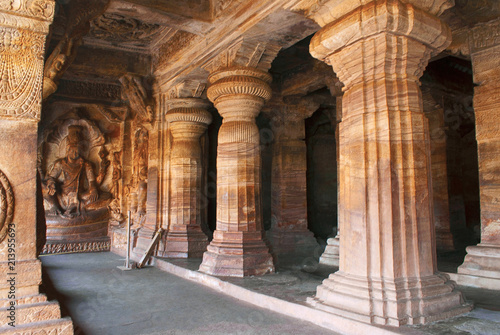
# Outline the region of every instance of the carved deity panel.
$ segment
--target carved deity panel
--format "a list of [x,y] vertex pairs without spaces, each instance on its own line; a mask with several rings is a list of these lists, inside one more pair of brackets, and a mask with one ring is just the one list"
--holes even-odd
[[111,162],[108,158],[109,151],[106,147],[106,140],[103,133],[93,121],[85,119],[69,118],[57,121],[55,126],[48,132],[43,148],[41,164],[41,170],[44,174],[45,183],[44,202],[47,215],[59,215],[70,218],[78,216],[85,210],[94,210],[108,206],[111,195],[103,190],[109,189],[111,185],[103,185],[110,182],[108,176]]

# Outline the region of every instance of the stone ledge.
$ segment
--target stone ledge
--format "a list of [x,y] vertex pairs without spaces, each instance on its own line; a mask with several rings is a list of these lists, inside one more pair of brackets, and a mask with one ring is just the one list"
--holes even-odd
[[500,278],[483,277],[457,273],[446,273],[452,281],[455,281],[458,285],[465,286],[480,288],[492,290],[500,290]]
[[258,293],[207,274],[191,270],[172,264],[165,260],[154,258],[154,265],[159,269],[185,279],[201,284],[217,291],[262,308],[268,309],[274,312],[312,323],[321,327],[344,334],[368,334],[373,335],[404,334],[415,335],[424,333],[404,326],[399,328],[383,326],[376,326],[335,315],[303,305],[286,301],[284,300]]

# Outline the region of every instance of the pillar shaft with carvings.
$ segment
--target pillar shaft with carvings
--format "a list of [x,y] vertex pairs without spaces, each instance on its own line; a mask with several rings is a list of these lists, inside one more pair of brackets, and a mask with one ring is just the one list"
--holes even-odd
[[193,257],[201,257],[205,251],[208,244],[208,239],[201,229],[202,183],[202,149],[200,143],[200,137],[206,130],[212,119],[211,114],[206,110],[207,104],[202,100],[197,98],[173,99],[169,101],[170,108],[166,115],[166,119],[170,124],[169,128],[173,137],[170,159],[170,198],[169,214],[170,222],[166,242],[164,255],[168,257],[178,257],[182,258]]
[[41,280],[41,263],[37,258],[36,242],[37,206],[36,196],[37,184],[36,166],[37,156],[37,124],[40,119],[42,92],[43,64],[45,39],[53,19],[55,4],[53,0],[37,1],[3,1],[0,5],[0,33],[1,41],[0,56],[2,84],[0,88],[0,310],[2,334],[24,334],[44,333],[73,334],[72,322],[68,319],[62,319],[58,302],[48,302],[46,295],[38,293]]
[[444,108],[437,104],[432,96],[430,88],[422,91],[423,101],[423,109],[429,121],[430,144],[431,150],[431,162],[433,195],[433,200],[434,220],[436,232],[436,248],[440,251],[450,251],[454,250],[454,245],[453,236],[451,232],[448,193],[448,183],[446,141],[446,135],[444,119]]
[[469,35],[473,70],[474,82],[480,84],[474,88],[474,108],[476,124],[476,138],[478,146],[481,222],[481,243],[467,248],[467,255],[463,264],[458,269],[458,273],[472,276],[473,285],[495,289],[500,286],[500,159],[500,132],[498,124],[500,117],[500,84],[498,80],[500,73],[500,43],[493,36],[497,36],[500,29],[500,19],[489,23],[476,26]]
[[341,217],[340,263],[339,271],[333,274],[318,287],[316,297],[310,301],[318,308],[367,322],[389,325],[398,325],[422,323],[462,313],[471,308],[463,302],[461,294],[453,290],[453,284],[436,272],[435,240],[431,200],[432,196],[428,124],[422,109],[419,79],[430,57],[449,44],[451,36],[448,27],[433,15],[447,8],[442,1],[425,2],[425,11],[412,5],[395,0],[375,1],[359,7],[357,1],[328,1],[316,7],[309,15],[324,27],[311,40],[310,50],[313,56],[329,63],[345,86],[341,122],[339,127],[340,173],[339,177],[340,189],[339,210]]
[[310,116],[318,107],[317,105],[309,106],[304,106],[300,104],[287,104],[281,109],[275,110],[272,123],[272,129],[274,133],[272,174],[272,192],[271,196],[272,228],[267,234],[273,247],[275,253],[282,254],[290,252],[311,255],[318,244],[312,232],[308,230],[307,211],[307,180],[306,176],[307,164],[307,150],[305,140],[305,124],[304,119]]
[[209,78],[208,98],[213,102],[223,119],[218,136],[217,167],[217,221],[213,239],[203,257],[200,271],[215,275],[236,276],[258,275],[274,271],[273,260],[263,239],[261,196],[261,162],[259,140],[259,131],[255,121],[264,103],[271,95],[270,83],[271,75],[255,68],[243,67],[230,67],[213,72]]

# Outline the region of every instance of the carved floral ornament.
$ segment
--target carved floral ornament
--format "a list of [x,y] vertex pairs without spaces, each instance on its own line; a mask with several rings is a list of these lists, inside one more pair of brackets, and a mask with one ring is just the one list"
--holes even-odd
[[52,20],[55,10],[55,2],[51,0],[0,0],[0,9],[3,10],[17,12],[21,14],[31,16],[48,20]]
[[0,169],[0,244],[4,240],[7,234],[9,226],[12,222],[14,211],[14,196],[12,188],[7,178],[4,173]]
[[40,113],[42,78],[40,74],[43,70],[43,59],[45,36],[25,30],[13,28],[0,27],[0,76],[2,79],[0,86],[0,116],[7,117],[13,117],[28,118],[38,120]]

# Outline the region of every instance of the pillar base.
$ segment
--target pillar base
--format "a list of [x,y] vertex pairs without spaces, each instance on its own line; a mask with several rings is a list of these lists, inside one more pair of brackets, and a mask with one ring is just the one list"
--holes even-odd
[[[463,274],[480,278],[484,278],[488,281],[494,280],[498,281],[498,286],[500,289],[500,246],[483,244],[479,244],[476,246],[470,246],[466,248],[467,253],[463,264],[459,266],[457,271],[459,274]],[[476,286],[482,287],[480,279],[476,284]]]
[[319,260],[319,264],[322,265],[333,267],[339,267],[339,252],[340,248],[339,241],[339,236],[337,235],[336,237],[332,238],[328,238],[327,243],[325,250],[322,255],[321,255]]
[[319,245],[313,233],[309,230],[297,231],[293,231],[275,228],[272,228],[266,235],[272,247],[272,249],[275,254],[285,254],[294,253],[311,255],[312,256]]
[[453,236],[451,232],[436,232],[436,249],[441,252],[443,252],[454,251],[455,249]]
[[[61,319],[61,314],[58,302],[54,301],[47,301],[46,295],[39,293],[39,287],[41,275],[41,262],[37,259],[32,260],[24,260],[16,262],[16,266],[15,274],[10,274],[10,265],[6,262],[0,263],[0,271],[3,275],[0,287],[0,317],[3,321],[0,325],[0,334],[73,334],[73,327],[71,319]],[[12,289],[9,280],[12,276],[14,280],[14,297],[12,294]],[[8,324],[14,322],[15,328]]]
[[203,256],[203,260],[198,271],[212,275],[221,276],[226,276],[241,277],[255,275],[261,275],[274,272],[274,268],[273,259],[268,248],[263,240],[260,232],[226,232],[214,231],[214,240],[211,242]]
[[165,251],[162,252],[162,257],[173,258],[201,258],[206,250],[207,250],[208,240],[207,236],[201,231],[181,231],[169,232],[166,239],[165,247]]
[[368,281],[366,277],[357,277],[341,272],[335,272],[318,287],[316,297],[307,299],[309,303],[316,308],[334,314],[343,316],[364,322],[382,325],[397,326],[426,323],[447,318],[468,312],[472,309],[472,305],[464,302],[462,294],[453,290],[456,285],[443,275],[435,275],[427,277],[399,279],[394,281],[373,278]]

